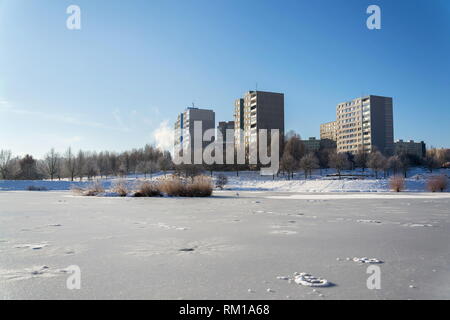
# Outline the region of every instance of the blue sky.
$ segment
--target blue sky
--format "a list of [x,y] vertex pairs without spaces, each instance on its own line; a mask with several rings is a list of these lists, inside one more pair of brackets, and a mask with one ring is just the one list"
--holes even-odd
[[[395,138],[422,140],[436,147],[450,147],[450,0],[397,0],[393,1],[361,0],[270,1],[204,0],[134,0],[130,1],[110,0],[0,0],[0,149],[10,149],[16,154],[31,153],[39,157],[52,147],[62,152],[68,146],[92,150],[125,150],[151,143],[165,142],[177,114],[193,102],[199,107],[214,108],[217,120],[232,120],[233,101],[258,84],[258,89],[285,93],[286,128],[299,132],[303,137],[318,136],[320,123],[335,120],[335,104],[366,94],[385,95],[394,97]],[[368,30],[366,26],[366,8],[372,4],[380,5],[382,12],[382,30]],[[72,32],[66,28],[66,8],[72,4],[80,5],[82,30]]]

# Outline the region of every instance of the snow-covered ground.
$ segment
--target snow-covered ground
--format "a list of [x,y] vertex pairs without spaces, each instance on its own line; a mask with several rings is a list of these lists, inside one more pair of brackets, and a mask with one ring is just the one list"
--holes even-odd
[[[404,193],[399,197],[394,193],[306,193],[302,194],[278,192],[217,191],[213,197],[192,199],[168,198],[123,198],[77,197],[68,192],[7,192],[0,192],[0,299],[320,299],[450,299],[450,257],[449,253],[450,233],[450,198],[441,198],[446,194]],[[380,268],[381,290],[369,290],[367,283],[370,262]],[[79,266],[81,290],[68,290],[66,284],[69,277],[68,266]]]
[[[280,175],[274,178],[271,176],[262,176],[257,172],[240,172],[238,177],[235,172],[213,172],[215,177],[219,174],[225,174],[228,178],[227,190],[242,191],[264,191],[329,193],[332,192],[390,192],[389,180],[381,177],[377,180],[371,170],[366,170],[363,174],[360,170],[351,172],[347,171],[342,174],[347,174],[366,175],[365,179],[353,179],[345,178],[339,179],[336,177],[328,176],[335,173],[332,169],[320,171],[316,170],[311,178],[305,180],[303,174],[299,172],[295,174],[294,179],[290,180]],[[69,190],[73,186],[84,187],[90,183],[89,181],[47,181],[4,181],[0,180],[0,191],[20,191],[25,190],[30,186],[44,187],[48,190],[60,191]],[[405,181],[405,192],[425,192],[427,178],[431,175],[442,174],[450,176],[450,169],[437,170],[431,174],[421,168],[412,168],[408,174],[408,178]],[[141,175],[131,175],[126,178],[130,185],[145,178]],[[99,179],[107,190],[118,178],[110,178],[108,179]],[[163,177],[163,172],[153,175],[153,179],[157,179]]]
[[[379,179],[376,179],[373,173],[369,169],[363,174],[369,176],[362,179],[352,179],[346,178],[338,179],[338,177],[328,176],[336,173],[332,170],[323,170],[321,176],[319,171],[315,171],[312,177],[305,180],[302,173],[297,173],[292,180],[288,180],[284,177],[280,177],[260,176],[254,172],[240,172],[237,178],[235,173],[226,173],[229,181],[227,188],[233,190],[262,191],[303,192],[319,192],[323,193],[338,192],[390,192],[389,179],[383,179],[381,174]],[[408,177],[405,181],[405,192],[422,192],[427,191],[426,186],[427,179],[431,174],[420,168],[414,168],[409,173]],[[433,172],[433,175],[440,174],[444,174],[450,177],[450,170],[444,169]],[[352,174],[363,175],[361,171],[347,171],[342,174]]]

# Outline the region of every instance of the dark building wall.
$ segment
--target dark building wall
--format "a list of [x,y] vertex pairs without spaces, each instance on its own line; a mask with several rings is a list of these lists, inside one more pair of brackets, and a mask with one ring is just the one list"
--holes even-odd
[[371,131],[372,149],[374,151],[374,147],[385,155],[392,155],[394,152],[394,142],[393,119],[393,99],[389,97],[370,96]]

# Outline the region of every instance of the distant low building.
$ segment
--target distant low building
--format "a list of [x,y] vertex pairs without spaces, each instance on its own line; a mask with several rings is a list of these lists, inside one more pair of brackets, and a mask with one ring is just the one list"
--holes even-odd
[[302,140],[302,142],[304,145],[307,152],[315,152],[320,150],[321,146],[321,140],[319,140],[314,137],[311,137],[307,140]]
[[420,157],[420,158],[425,157],[426,153],[426,145],[423,141],[419,142],[415,142],[414,140],[407,141],[399,140],[394,143],[395,153],[396,154],[400,154],[405,153],[410,155],[414,155]]

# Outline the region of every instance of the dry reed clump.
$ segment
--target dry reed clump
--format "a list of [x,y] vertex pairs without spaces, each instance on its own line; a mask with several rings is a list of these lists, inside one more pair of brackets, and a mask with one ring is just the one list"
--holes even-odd
[[213,185],[210,178],[205,176],[196,176],[191,183],[186,184],[188,197],[208,197],[212,195],[213,189]]
[[159,189],[161,192],[166,194],[170,196],[183,196],[183,195],[185,191],[185,182],[180,179],[180,178],[176,177],[172,177],[160,181],[159,185]]
[[127,184],[125,180],[117,180],[112,186],[111,191],[118,194],[118,195],[122,197],[126,197],[129,191],[128,188]]
[[151,197],[162,196],[162,194],[160,190],[159,184],[155,182],[151,182],[146,181],[139,183],[137,186],[137,190],[134,195],[136,197]]
[[71,191],[76,194],[78,195],[85,196],[97,196],[97,195],[105,192],[105,190],[103,186],[99,181],[95,181],[89,185],[85,188],[78,187],[74,186],[71,187]]
[[400,192],[404,190],[405,185],[405,181],[403,177],[401,176],[395,176],[390,179],[390,186],[392,190],[396,192]]
[[212,195],[213,190],[213,186],[210,178],[203,176],[198,176],[190,180],[182,179],[178,177],[173,177],[169,179],[163,180],[159,183],[160,191],[170,196],[187,197],[207,197]]
[[[166,195],[176,197],[207,197],[212,195],[213,189],[213,184],[210,177],[202,176],[197,176],[191,179],[181,179],[183,178],[173,176],[169,178],[159,180],[156,182],[143,181],[136,186],[137,190],[134,194],[135,197],[152,197]],[[97,181],[93,183],[86,188],[72,187],[71,190],[76,194],[84,196],[96,196],[105,192],[105,191],[101,183]],[[112,185],[111,191],[123,197],[127,196],[130,191],[125,180],[120,180]]]
[[443,192],[446,188],[447,190],[448,182],[448,178],[445,176],[443,175],[439,175],[441,176],[434,176],[429,178],[427,183],[427,187],[429,191],[434,192],[439,192],[437,191]]

